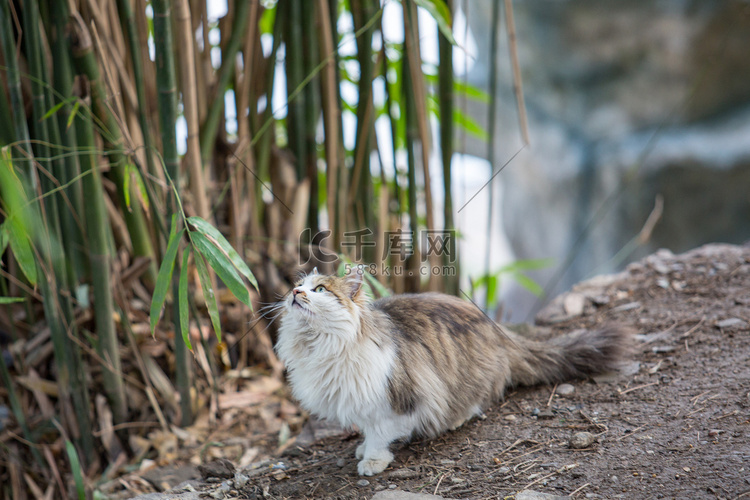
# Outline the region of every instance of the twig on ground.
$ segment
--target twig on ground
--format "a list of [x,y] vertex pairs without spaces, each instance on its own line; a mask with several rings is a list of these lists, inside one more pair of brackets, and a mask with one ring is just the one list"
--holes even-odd
[[644,424],[632,430],[628,433],[615,439],[615,441],[621,441],[621,440],[633,435],[637,432],[645,427],[645,424]]
[[619,391],[619,395],[623,395],[633,391],[647,387],[660,384],[658,380],[653,382],[634,387],[631,388],[623,391]]
[[569,495],[571,498],[578,493],[587,487],[590,486],[590,483],[585,483],[585,484],[575,490]]
[[558,385],[556,382],[552,390],[546,405],[548,407],[550,407],[551,403],[552,400],[555,394]]

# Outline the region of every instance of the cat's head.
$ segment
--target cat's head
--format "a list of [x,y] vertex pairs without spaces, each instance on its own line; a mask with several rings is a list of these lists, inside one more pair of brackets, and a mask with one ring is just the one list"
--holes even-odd
[[312,273],[305,276],[296,283],[286,299],[286,319],[295,321],[301,326],[305,325],[316,330],[327,330],[352,329],[356,331],[360,316],[361,307],[366,303],[367,297],[362,288],[363,282],[363,273],[354,270],[349,274],[342,277],[319,274],[315,268]]

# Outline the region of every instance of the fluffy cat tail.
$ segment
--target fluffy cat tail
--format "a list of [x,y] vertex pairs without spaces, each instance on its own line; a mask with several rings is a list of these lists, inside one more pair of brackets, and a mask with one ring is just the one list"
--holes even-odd
[[633,332],[625,327],[610,326],[597,330],[581,330],[562,335],[543,342],[531,340],[513,335],[513,341],[518,348],[515,356],[511,356],[511,377],[513,385],[533,385],[541,383],[552,384],[576,378],[583,378],[618,369],[626,357],[633,352]]

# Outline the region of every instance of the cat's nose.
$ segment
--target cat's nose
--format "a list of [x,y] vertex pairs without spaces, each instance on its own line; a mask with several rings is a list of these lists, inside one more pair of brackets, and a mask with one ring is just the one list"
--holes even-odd
[[296,288],[292,290],[293,295],[295,296],[298,294],[302,294],[304,297],[306,294],[307,293],[303,291],[303,290]]

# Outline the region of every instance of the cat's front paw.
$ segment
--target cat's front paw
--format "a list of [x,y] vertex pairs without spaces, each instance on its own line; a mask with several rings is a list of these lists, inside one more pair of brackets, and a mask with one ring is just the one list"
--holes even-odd
[[355,457],[358,459],[362,459],[364,455],[365,446],[364,443],[361,443],[356,449],[355,453]]
[[373,459],[372,458],[363,460],[358,463],[358,471],[359,475],[370,476],[381,473],[389,466],[390,460],[380,459]]
[[371,476],[380,473],[387,468],[394,457],[392,453],[386,448],[371,452],[366,455],[365,458],[358,463],[358,473],[361,475]]

